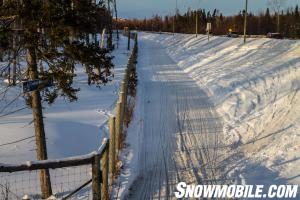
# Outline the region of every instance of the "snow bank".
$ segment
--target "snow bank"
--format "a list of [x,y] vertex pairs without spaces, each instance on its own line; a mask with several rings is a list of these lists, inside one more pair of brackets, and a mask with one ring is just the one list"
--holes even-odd
[[[251,38],[245,45],[241,38],[212,37],[208,43],[206,36],[200,36],[177,34],[175,36],[163,34],[150,34],[142,33],[139,39],[151,40],[161,43],[175,62],[197,82],[200,87],[204,89],[216,106],[225,123],[224,132],[225,143],[231,147],[230,155],[233,162],[228,164],[228,168],[232,167],[231,172],[238,173],[250,183],[255,183],[264,176],[265,183],[274,182],[275,178],[279,182],[300,184],[300,160],[300,92],[300,40],[280,40]],[[243,157],[233,156],[242,153]]]

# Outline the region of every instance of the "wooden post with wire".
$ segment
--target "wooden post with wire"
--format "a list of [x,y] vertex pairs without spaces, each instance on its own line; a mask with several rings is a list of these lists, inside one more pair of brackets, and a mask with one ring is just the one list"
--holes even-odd
[[[125,80],[121,82],[121,92],[123,92],[123,95],[122,100],[124,104],[123,107],[124,113],[126,109],[127,97],[127,86],[128,82]],[[126,79],[128,78],[126,73]]]
[[121,105],[120,112],[120,133],[119,138],[120,136],[120,141],[119,141],[120,143],[119,146],[120,144],[119,148],[121,148],[122,147],[121,142],[121,141],[123,130],[124,117],[125,113],[125,94],[122,90],[120,93],[119,99],[120,98]]
[[115,173],[115,164],[116,166],[115,159],[116,154],[115,141],[115,118],[116,120],[115,116],[110,116],[109,121],[109,131],[110,135],[109,152],[109,166],[110,180],[112,181],[114,177]]
[[128,42],[127,49],[130,50],[130,41],[131,37],[130,39],[131,31],[129,27],[128,30]]
[[101,197],[101,182],[100,165],[100,158],[98,154],[94,156],[94,159],[92,163],[92,186],[93,200],[99,200]]
[[109,188],[108,184],[109,172],[109,142],[106,146],[102,155],[101,162],[102,181],[101,190],[101,199],[104,200],[109,200]]
[[119,101],[117,104],[116,109],[116,113],[115,130],[115,142],[116,156],[116,160],[118,160],[118,155],[120,147],[120,143],[121,129],[120,130],[121,122],[122,122],[121,119],[121,104],[123,103]]

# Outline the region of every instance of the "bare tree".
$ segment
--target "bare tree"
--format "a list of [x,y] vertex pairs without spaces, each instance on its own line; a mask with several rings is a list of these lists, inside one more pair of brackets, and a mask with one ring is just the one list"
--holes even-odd
[[277,32],[280,32],[280,13],[283,9],[284,5],[285,7],[286,0],[269,0],[268,3],[268,4],[272,9],[275,13],[277,17]]

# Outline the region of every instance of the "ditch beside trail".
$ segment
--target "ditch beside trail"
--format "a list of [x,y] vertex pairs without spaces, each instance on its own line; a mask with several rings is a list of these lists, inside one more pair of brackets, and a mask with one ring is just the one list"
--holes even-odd
[[184,181],[189,184],[212,184],[221,183],[222,177],[220,171],[220,162],[222,157],[221,140],[223,128],[222,121],[217,114],[213,105],[210,101],[206,93],[182,70],[178,66],[168,55],[163,47],[158,43],[143,38],[139,42],[139,56],[137,68],[139,80],[138,86],[137,103],[140,110],[138,111],[141,119],[141,129],[138,136],[138,174],[125,199],[173,199],[177,183]]

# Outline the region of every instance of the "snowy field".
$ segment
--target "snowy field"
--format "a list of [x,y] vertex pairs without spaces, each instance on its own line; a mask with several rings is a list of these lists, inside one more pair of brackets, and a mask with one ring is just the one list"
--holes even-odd
[[[128,130],[127,142],[130,146],[123,152],[124,160],[124,169],[118,182],[119,186],[115,192],[115,196],[122,197],[126,196],[130,199],[138,199],[165,195],[172,190],[174,182],[188,178],[184,173],[188,174],[188,166],[192,165],[195,172],[203,170],[197,167],[197,163],[204,162],[193,154],[204,146],[211,145],[212,141],[217,144],[217,150],[213,153],[220,155],[221,159],[214,161],[214,168],[226,178],[238,184],[300,184],[300,93],[300,40],[278,40],[262,38],[250,38],[245,45],[242,38],[211,37],[209,43],[206,36],[199,36],[180,34],[173,35],[164,34],[139,33],[139,49],[138,70],[139,80],[136,109],[134,120]],[[205,134],[207,130],[213,128],[210,123],[217,123],[218,118],[205,125],[211,114],[204,109],[212,103],[211,109],[217,111],[223,126],[218,142],[210,137],[200,138],[197,134],[194,138],[189,135],[198,131]],[[176,176],[172,175],[177,162],[181,165],[183,171]],[[189,179],[191,184],[199,181],[194,172],[193,178]],[[188,163],[185,167],[179,158],[186,153],[184,160]],[[182,151],[182,144],[187,145],[188,149]],[[210,140],[204,145],[199,140],[206,140]],[[181,141],[178,137],[178,132],[184,137]],[[193,149],[190,144],[199,145]],[[178,124],[173,120],[176,115]],[[187,157],[189,153],[193,158]],[[147,187],[145,191],[142,186]],[[162,142],[156,139],[161,138]],[[174,162],[170,161],[171,156]]]
[[[79,101],[70,103],[65,101],[63,98],[59,98],[53,105],[43,104],[44,110],[45,129],[47,141],[48,155],[49,159],[55,159],[73,156],[88,154],[98,149],[101,143],[102,136],[107,132],[107,117],[106,112],[114,112],[115,104],[117,100],[120,82],[123,78],[125,69],[127,65],[130,51],[127,51],[127,39],[120,36],[119,48],[113,51],[112,55],[115,56],[113,62],[115,66],[114,73],[115,77],[111,82],[98,88],[92,85],[88,86],[87,79],[88,79],[83,67],[79,65],[76,70],[77,76],[74,82],[74,88],[81,88],[77,95]],[[0,87],[1,94],[0,107],[1,112],[0,125],[0,163],[10,164],[19,163],[24,163],[24,161],[32,161],[36,160],[35,142],[34,133],[34,128],[32,123],[32,114],[30,109],[26,109],[16,113],[5,116],[1,116],[12,111],[25,107],[25,103],[20,87],[12,88],[3,93],[5,86],[4,80],[0,79],[1,82]],[[81,169],[78,167],[68,170],[59,170],[53,171],[53,184],[58,183],[76,183],[78,186],[90,178],[90,169],[85,167]],[[25,190],[28,185],[28,179],[31,178],[31,188],[38,188],[38,180],[36,171],[29,174],[22,175],[21,178],[11,176],[12,184],[19,182],[24,179]],[[64,191],[65,185],[53,186],[55,191]],[[15,98],[12,104],[5,109],[6,105]],[[20,140],[21,141],[11,144],[8,143]],[[70,191],[75,188],[70,185]],[[67,178],[68,180],[62,180]]]
[[[174,185],[179,180],[188,180],[192,183],[201,181],[222,170],[222,177],[234,179],[235,183],[260,184],[300,184],[300,93],[300,40],[277,40],[262,38],[251,38],[245,45],[241,38],[212,37],[208,43],[206,36],[199,36],[179,34],[174,35],[139,33],[139,57],[137,66],[139,81],[134,119],[129,128],[127,139],[128,147],[123,153],[123,170],[115,191],[115,196],[122,197],[128,195],[134,199],[141,199],[149,197],[166,197],[164,195],[172,193]],[[120,48],[114,52],[115,75],[115,79],[101,89],[87,85],[87,78],[82,69],[77,69],[78,75],[74,84],[82,89],[78,94],[78,102],[68,103],[61,99],[50,107],[46,105],[44,111],[49,158],[58,158],[90,153],[99,147],[101,137],[105,131],[107,117],[99,110],[111,111],[117,98],[117,92],[129,54],[126,48],[127,39],[121,39]],[[33,136],[33,128],[31,111],[27,109],[14,114],[0,118],[0,163],[17,163],[28,160],[35,160],[35,142],[33,137],[11,145],[2,145]],[[8,109],[2,110],[3,106],[16,97],[21,88],[17,88],[5,93],[6,100],[0,100],[0,109],[3,114],[24,107],[24,101],[21,95]],[[90,171],[73,169],[70,173],[84,176]],[[202,151],[206,149],[205,158],[201,158]],[[205,173],[212,169],[217,170],[210,172],[203,177]],[[58,171],[55,176],[60,176]]]
[[221,37],[212,37],[208,43],[206,35],[197,38],[193,35],[176,34],[176,36],[161,34],[142,34],[139,39],[161,43],[168,54],[179,66],[183,70],[190,75],[209,96],[216,106],[219,114],[224,118],[224,142],[231,147],[232,152],[227,152],[232,155],[231,160],[232,174],[238,174],[241,179],[245,179],[247,183],[275,183],[275,182],[300,184],[300,92],[300,40],[251,39],[244,45],[242,39],[236,39]]
[[[47,141],[49,159],[59,158],[78,155],[87,154],[97,149],[101,143],[100,139],[102,132],[99,128],[107,121],[107,117],[101,111],[113,111],[116,100],[120,82],[123,77],[124,72],[130,53],[127,49],[127,40],[121,37],[120,43],[120,47],[113,52],[115,69],[114,68],[115,78],[111,82],[98,88],[95,86],[87,84],[87,76],[83,68],[78,66],[76,70],[77,76],[74,82],[74,88],[80,88],[78,95],[78,101],[70,103],[60,98],[52,105],[43,104],[44,108],[45,126]],[[0,131],[0,163],[13,163],[36,159],[35,152],[35,139],[27,140],[11,145],[1,146],[1,145],[24,138],[34,136],[34,131],[33,127],[31,110],[27,109],[1,118]],[[1,115],[20,108],[24,108],[25,103],[21,93],[21,88],[10,88],[4,99],[0,101],[1,110],[13,97],[20,96],[14,103],[2,112]],[[3,83],[2,87],[5,87]]]

